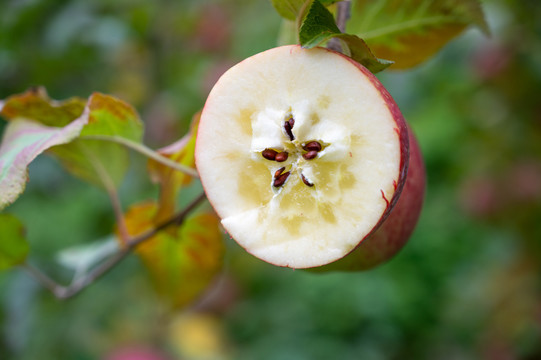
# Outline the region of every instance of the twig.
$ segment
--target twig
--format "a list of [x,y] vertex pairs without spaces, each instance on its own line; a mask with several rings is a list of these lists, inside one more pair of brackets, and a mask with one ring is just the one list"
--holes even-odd
[[205,199],[205,194],[201,193],[198,197],[193,200],[179,213],[170,219],[162,223],[151,230],[136,237],[131,239],[132,240],[125,245],[131,249],[132,249],[144,241],[153,236],[160,231],[164,230],[164,229],[173,224],[178,226],[183,223],[187,215]]
[[23,264],[24,269],[43,286],[49,290],[59,299],[67,299],[77,294],[109,271],[117,265],[139,245],[154,236],[159,232],[171,225],[181,225],[189,213],[205,199],[205,194],[202,193],[180,212],[168,220],[160,224],[154,228],[144,233],[129,238],[122,249],[98,265],[86,274],[75,280],[68,286],[63,286],[57,283],[38,269],[32,266],[27,263]]
[[[339,29],[343,33],[345,30],[346,24],[350,17],[351,4],[350,0],[345,0],[337,3],[336,23]],[[342,47],[338,38],[333,38],[328,41],[327,48],[332,50],[340,52],[342,51]]]
[[24,263],[20,266],[31,275],[36,281],[56,295],[57,289],[62,287],[37,268],[27,262]]

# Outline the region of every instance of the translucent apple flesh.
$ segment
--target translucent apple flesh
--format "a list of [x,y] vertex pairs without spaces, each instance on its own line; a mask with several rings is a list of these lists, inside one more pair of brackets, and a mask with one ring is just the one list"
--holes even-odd
[[275,265],[299,268],[317,267],[336,261],[351,252],[383,223],[398,200],[406,179],[409,146],[407,126],[396,104],[377,79],[366,69],[349,58],[324,48],[304,49],[298,46],[283,46],[255,55],[234,66],[221,77],[210,93],[201,116],[196,145],[196,163],[207,197],[222,220],[222,224],[231,237],[252,254]]

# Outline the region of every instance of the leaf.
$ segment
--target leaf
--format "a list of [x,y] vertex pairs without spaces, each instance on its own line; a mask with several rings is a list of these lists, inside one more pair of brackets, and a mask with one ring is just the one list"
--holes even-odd
[[398,69],[404,69],[412,67],[422,62],[437,52],[448,42],[459,34],[469,25],[474,25],[481,29],[485,34],[489,32],[479,0],[376,0],[372,1],[358,0],[353,2],[351,19],[347,23],[347,32],[355,34],[364,40],[377,56],[391,60],[396,63],[391,68]]
[[[188,217],[180,227],[172,227],[171,231],[162,231],[136,248],[136,252],[141,258],[150,273],[152,281],[157,291],[173,306],[178,308],[188,305],[201,295],[222,267],[222,262],[225,249],[219,227],[219,219],[214,214],[206,213],[201,213]],[[131,235],[135,235],[153,228],[157,210],[157,204],[153,202],[147,202],[133,207],[126,213],[125,218],[128,230]]]
[[32,88],[21,94],[11,96],[6,99],[0,107],[0,113],[7,121],[19,118],[23,118],[35,121],[47,126],[64,127],[74,120],[81,116],[85,108],[86,100],[81,98],[75,97],[62,101],[56,101],[49,98],[46,91],[43,87]]
[[354,35],[346,34],[341,33],[335,22],[334,18],[331,12],[324,7],[318,0],[312,0],[307,6],[306,14],[299,30],[299,40],[302,46],[306,48],[310,48],[319,45],[328,40],[335,37],[339,38],[343,43],[344,52],[354,60],[366,67],[372,72],[376,73],[388,67],[392,62],[380,59],[375,56],[363,40]]
[[346,54],[367,68],[373,73],[376,73],[382,71],[394,63],[387,60],[376,58],[366,43],[360,38],[354,35],[346,34],[340,34],[335,36],[343,41],[346,46],[344,50],[348,52]]
[[311,48],[320,44],[336,35],[341,33],[337,25],[331,12],[324,7],[318,0],[312,0],[307,4],[306,13],[302,21],[299,31],[299,40],[301,45],[307,48]]
[[114,253],[118,250],[119,245],[114,236],[109,236],[107,238],[90,243],[67,248],[58,253],[56,257],[59,263],[69,269],[75,271],[77,277],[87,272],[93,266]]
[[[181,187],[188,184],[192,181],[192,177],[184,173],[167,166],[152,159],[148,160],[148,171],[152,180],[156,183],[160,183],[160,193],[159,208],[156,220],[158,223],[165,220],[174,214],[175,200]],[[157,150],[159,154],[175,162],[195,169],[195,147],[197,131],[200,117],[200,113],[196,113],[193,117],[189,132],[178,141],[164,148]]]
[[284,18],[290,20],[295,20],[297,16],[301,10],[305,1],[306,0],[271,0],[271,2],[276,11]]
[[337,2],[341,1],[343,0],[318,0],[325,6],[329,6]]
[[53,146],[70,142],[79,135],[87,121],[86,117],[81,117],[63,127],[51,127],[21,118],[10,121],[5,130],[0,148],[0,209],[2,209],[16,200],[19,195],[23,192],[28,180],[27,169],[28,165],[40,154]]
[[[48,151],[57,157],[68,171],[81,178],[98,185],[118,185],[123,178],[128,166],[128,151],[121,145],[103,140],[119,137],[135,141],[140,141],[142,137],[142,123],[134,109],[129,105],[114,97],[98,93],[93,93],[87,101],[79,98],[73,98],[63,101],[56,101],[49,98],[44,88],[35,88],[18,95],[11,96],[5,100],[0,108],[0,114],[10,122],[19,121],[23,119],[50,126],[53,132],[60,131],[61,127],[78,128],[79,134],[71,133],[71,138],[53,143],[42,149],[28,160],[30,161],[40,153],[54,145],[63,144]],[[16,156],[16,149],[11,149],[11,156]],[[11,162],[4,166],[11,166]],[[81,130],[80,123],[84,125]],[[31,145],[34,150],[36,145]]]
[[[304,0],[270,0],[273,6],[280,15],[284,18],[288,20],[296,20],[299,15],[302,11],[304,4],[308,1]],[[329,6],[339,1],[340,0],[320,0],[321,4],[325,6]]]
[[12,215],[3,213],[5,214],[0,214],[0,270],[4,270],[24,262],[29,250],[29,246],[25,239],[24,228],[20,221]]
[[129,159],[128,150],[120,144],[104,141],[115,137],[119,137],[137,142],[141,141],[143,129],[142,123],[136,111],[128,104],[114,97],[95,92],[88,100],[87,108],[88,123],[81,132],[80,138],[69,144],[53,149],[52,152],[71,173],[85,180],[98,185],[104,185],[109,179],[115,186],[121,182],[128,167]]

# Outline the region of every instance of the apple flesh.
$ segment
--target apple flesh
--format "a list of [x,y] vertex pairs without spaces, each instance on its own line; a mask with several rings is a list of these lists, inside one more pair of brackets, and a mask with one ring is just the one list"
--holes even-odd
[[[201,115],[195,153],[196,163],[207,197],[222,220],[222,224],[231,237],[253,255],[272,264],[294,268],[311,268],[328,264],[363,248],[362,243],[389,236],[401,238],[393,241],[389,251],[383,250],[379,239],[364,252],[375,263],[395,253],[406,230],[386,230],[385,223],[402,225],[402,220],[389,217],[406,183],[410,146],[407,125],[395,102],[375,76],[362,66],[346,56],[324,48],[304,49],[294,45],[275,48],[253,56],[229,69],[218,81],[210,93]],[[389,235],[375,235],[378,228]],[[406,208],[402,216],[410,214]]]
[[406,181],[400,197],[389,216],[375,232],[362,241],[356,249],[343,258],[328,265],[320,267],[316,270],[321,271],[337,270],[342,271],[355,271],[371,269],[391,259],[407,242],[414,230],[422,209],[426,184],[426,175],[423,158],[416,138],[410,128],[409,133],[409,146],[410,152],[409,163]]

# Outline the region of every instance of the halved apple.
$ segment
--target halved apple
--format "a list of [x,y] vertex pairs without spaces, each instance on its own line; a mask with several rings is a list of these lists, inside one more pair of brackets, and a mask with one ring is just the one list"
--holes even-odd
[[229,69],[218,81],[210,93],[201,116],[196,145],[196,163],[207,197],[222,220],[222,224],[231,237],[250,253],[263,260],[276,265],[294,268],[309,268],[329,264],[352,252],[384,222],[398,200],[405,183],[409,159],[409,145],[407,125],[395,102],[377,79],[367,69],[342,54],[323,48],[304,49],[294,45],[275,48],[255,55]]

